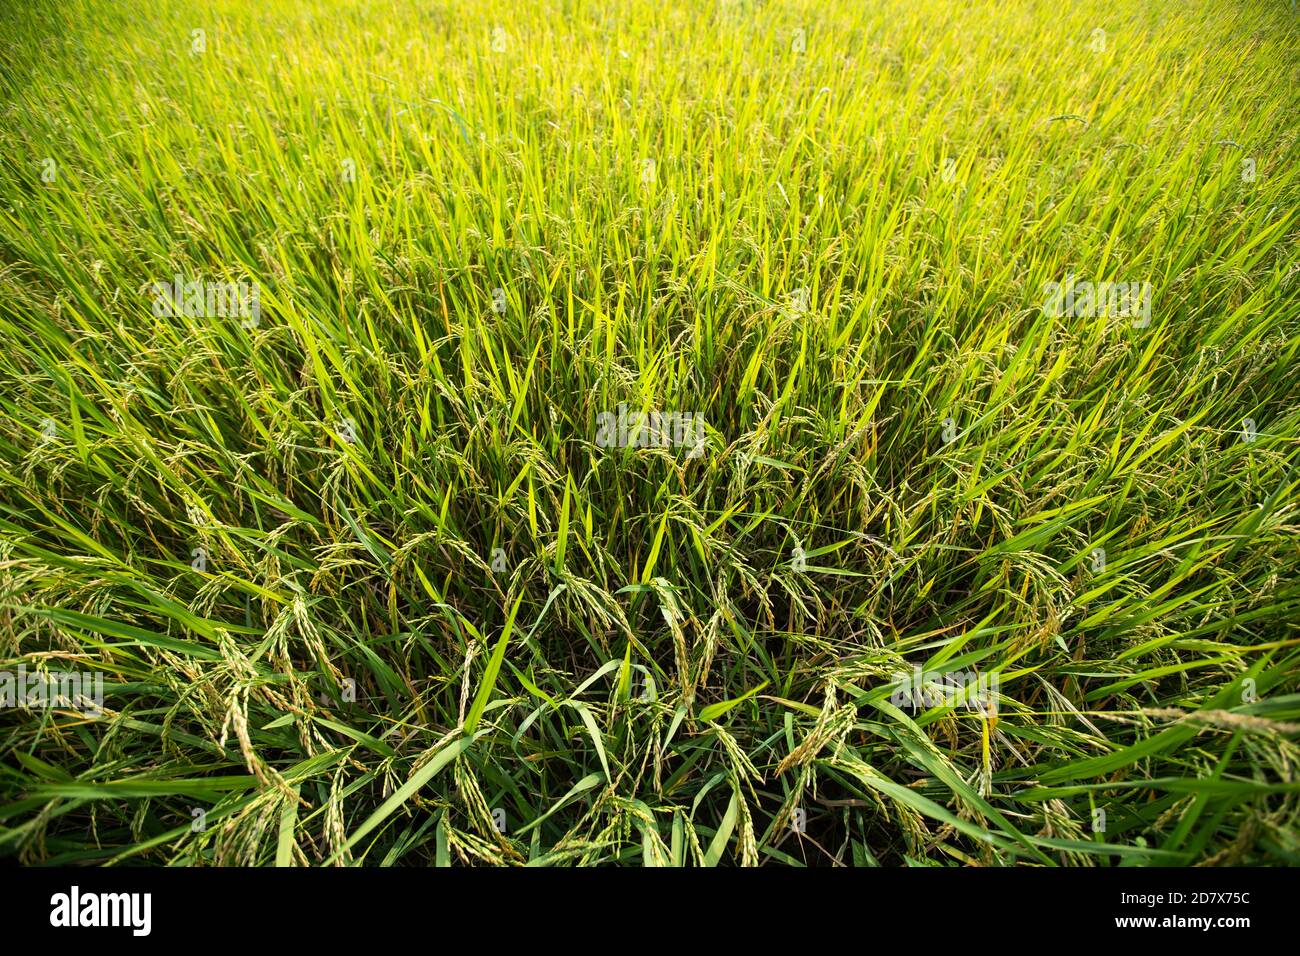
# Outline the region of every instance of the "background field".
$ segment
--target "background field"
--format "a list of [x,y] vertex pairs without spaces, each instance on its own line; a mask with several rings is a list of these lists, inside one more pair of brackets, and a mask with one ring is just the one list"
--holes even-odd
[[[0,668],[104,673],[104,715],[37,707],[0,711],[0,853],[29,863],[1075,865],[1300,863],[1300,651],[1296,489],[1300,324],[1297,12],[1280,2],[852,2],[372,2],[6,2],[0,37]],[[620,404],[703,416],[705,451],[597,446],[597,415]],[[150,286],[174,277],[259,284],[260,320],[153,315]],[[1042,287],[1066,278],[1151,283],[1152,317],[1044,315]],[[913,667],[997,676],[996,714],[950,703],[910,710],[889,700]]]

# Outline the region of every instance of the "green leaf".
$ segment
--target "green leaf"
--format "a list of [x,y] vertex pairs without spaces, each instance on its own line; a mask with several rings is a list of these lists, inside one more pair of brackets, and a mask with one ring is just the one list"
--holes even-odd
[[713,720],[726,713],[739,704],[756,694],[768,685],[771,681],[764,681],[763,683],[738,697],[710,705],[702,709],[699,715],[699,719],[704,722]]
[[478,692],[466,717],[464,728],[466,734],[472,736],[477,728],[478,722],[495,687],[516,615],[524,597],[521,592],[511,609],[500,637],[487,664]]

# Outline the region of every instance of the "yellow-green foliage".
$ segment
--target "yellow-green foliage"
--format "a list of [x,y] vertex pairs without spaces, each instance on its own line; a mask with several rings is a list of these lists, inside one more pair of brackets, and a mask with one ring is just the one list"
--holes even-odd
[[[33,863],[475,863],[1076,865],[1300,862],[1296,356],[1300,333],[1297,13],[1284,1],[996,0],[286,2],[39,0],[6,11],[0,30],[0,672],[102,672],[103,714],[65,706],[0,709],[0,853]],[[913,675],[978,674],[979,704],[899,693]],[[1085,283],[1149,293],[1099,308]],[[170,309],[155,284],[205,283]],[[1050,307],[1052,282],[1072,288],[1070,308]]]

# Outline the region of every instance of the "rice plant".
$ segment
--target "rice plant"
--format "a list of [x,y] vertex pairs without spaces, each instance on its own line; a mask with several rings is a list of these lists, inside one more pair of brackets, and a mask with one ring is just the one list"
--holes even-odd
[[32,0],[0,22],[0,855],[31,865],[1085,866],[1300,863],[1300,601],[1297,496],[1300,311],[1297,12],[1285,1],[621,0],[457,0],[443,4],[357,0]]

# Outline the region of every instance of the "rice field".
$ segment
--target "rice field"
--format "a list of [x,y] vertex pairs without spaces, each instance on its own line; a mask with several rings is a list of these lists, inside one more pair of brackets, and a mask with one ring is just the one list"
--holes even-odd
[[1216,866],[1300,864],[1300,410],[1299,14],[1288,1],[683,0],[379,2],[371,0],[32,0],[0,19],[0,856],[28,865],[350,866]]

